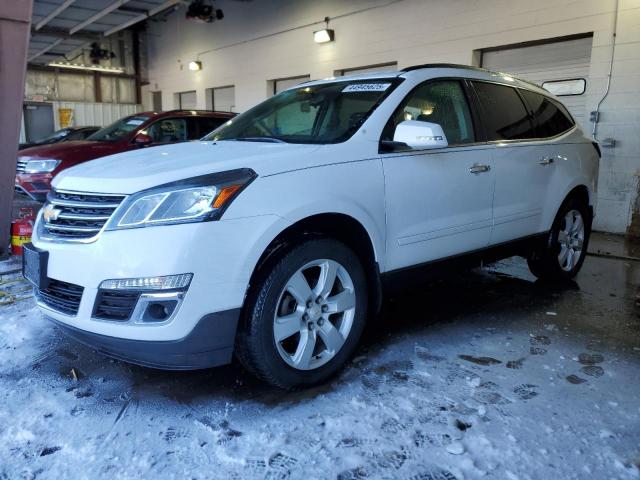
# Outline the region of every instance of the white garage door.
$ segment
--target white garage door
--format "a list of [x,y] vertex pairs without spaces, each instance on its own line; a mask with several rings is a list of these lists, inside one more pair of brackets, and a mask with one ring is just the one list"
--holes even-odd
[[397,70],[397,62],[392,62],[390,63],[380,64],[372,66],[350,68],[339,70],[334,71],[334,76],[347,76],[378,72],[385,71],[390,71]]
[[281,79],[273,80],[273,94],[279,93],[298,84],[306,82],[310,80],[310,75],[305,75],[303,76],[293,77]]
[[[482,67],[491,70],[507,73],[532,82],[541,85],[545,82],[569,79],[585,79],[588,87],[588,79],[592,45],[592,36],[588,37],[524,47],[508,48],[483,52],[482,59]],[[588,117],[586,113],[586,93],[576,95],[567,95],[559,97],[580,125],[588,130]]]

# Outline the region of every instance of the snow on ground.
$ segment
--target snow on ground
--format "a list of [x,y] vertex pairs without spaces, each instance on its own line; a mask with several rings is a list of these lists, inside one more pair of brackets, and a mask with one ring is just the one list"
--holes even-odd
[[335,381],[305,392],[287,393],[259,384],[235,365],[199,372],[163,372],[115,362],[65,338],[38,313],[16,274],[2,275],[0,302],[17,300],[0,308],[0,479],[141,479],[246,479],[369,479],[451,480],[456,479],[631,479],[640,477],[640,323],[632,308],[640,275],[640,263],[590,257],[575,286],[558,290],[536,284],[520,260],[511,260],[481,271],[470,272],[387,302],[381,320],[371,326],[357,357]]

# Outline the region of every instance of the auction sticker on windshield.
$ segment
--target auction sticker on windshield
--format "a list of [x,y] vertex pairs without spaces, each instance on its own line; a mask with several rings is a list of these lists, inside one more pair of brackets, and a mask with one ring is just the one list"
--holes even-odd
[[352,84],[345,87],[342,91],[343,93],[354,92],[381,92],[386,90],[392,83],[371,83],[369,84]]

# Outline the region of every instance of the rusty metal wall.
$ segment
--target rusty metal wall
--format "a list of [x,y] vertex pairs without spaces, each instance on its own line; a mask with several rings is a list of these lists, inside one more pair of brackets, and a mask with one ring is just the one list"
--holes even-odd
[[0,165],[0,256],[6,254],[8,247],[15,174],[16,158],[22,113],[22,104],[26,64],[26,55],[29,36],[30,22],[33,5],[33,0],[22,0],[12,2],[4,1],[0,2],[0,103],[1,107],[0,112]]

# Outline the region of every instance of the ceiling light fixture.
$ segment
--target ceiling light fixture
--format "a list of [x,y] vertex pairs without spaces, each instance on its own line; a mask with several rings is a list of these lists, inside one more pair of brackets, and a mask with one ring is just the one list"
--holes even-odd
[[326,28],[322,29],[323,30],[314,31],[314,41],[319,44],[326,43],[334,41],[335,37],[334,30],[328,28],[330,18],[326,16],[324,20],[326,23]]
[[200,71],[202,68],[202,62],[200,61],[190,61],[188,65],[189,70],[194,71]]
[[120,74],[124,73],[124,69],[117,67],[105,67],[98,65],[87,65],[67,62],[53,61],[48,64],[48,66],[58,68],[74,69],[79,70],[90,71],[94,71],[106,73],[113,73]]

